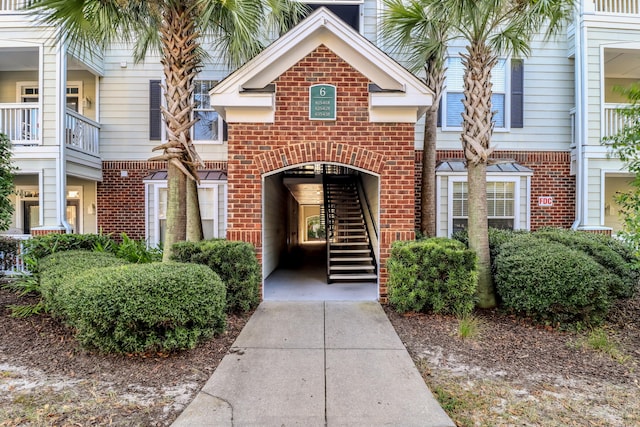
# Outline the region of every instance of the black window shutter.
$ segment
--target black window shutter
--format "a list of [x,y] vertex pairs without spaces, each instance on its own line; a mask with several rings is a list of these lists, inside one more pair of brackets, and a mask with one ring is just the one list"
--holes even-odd
[[161,82],[160,80],[151,80],[149,86],[149,140],[161,140],[162,115],[161,112],[162,95]]
[[437,127],[442,127],[442,96],[439,101],[439,104],[437,112]]
[[524,77],[523,59],[512,59],[511,62],[511,128],[523,128],[524,126],[523,120],[524,98],[524,93],[523,89]]

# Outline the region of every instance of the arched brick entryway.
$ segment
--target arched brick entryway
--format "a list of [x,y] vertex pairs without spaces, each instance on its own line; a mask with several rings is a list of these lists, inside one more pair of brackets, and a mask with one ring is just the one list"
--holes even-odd
[[[386,264],[393,241],[414,238],[414,124],[409,122],[390,123],[370,121],[369,79],[324,46],[320,46],[273,81],[277,89],[274,95],[276,109],[273,123],[229,123],[228,204],[228,239],[252,242],[256,247],[258,255],[262,261],[263,238],[262,231],[263,224],[262,175],[288,166],[305,163],[333,163],[356,167],[380,176],[379,270],[380,296],[385,300],[387,276]],[[318,83],[333,85],[337,88],[337,117],[335,121],[309,121],[308,100],[310,85]]]

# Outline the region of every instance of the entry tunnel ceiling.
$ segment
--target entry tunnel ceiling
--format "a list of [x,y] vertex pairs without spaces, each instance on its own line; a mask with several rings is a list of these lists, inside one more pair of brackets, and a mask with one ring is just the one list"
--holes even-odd
[[298,178],[284,177],[284,183],[298,203],[301,205],[319,205],[323,204],[323,194],[322,177],[320,176],[314,178]]

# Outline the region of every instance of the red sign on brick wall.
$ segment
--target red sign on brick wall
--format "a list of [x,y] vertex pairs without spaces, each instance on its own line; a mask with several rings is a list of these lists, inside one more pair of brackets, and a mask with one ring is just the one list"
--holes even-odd
[[539,206],[544,206],[542,207],[549,206],[553,206],[553,197],[551,196],[539,196],[538,198],[538,202]]

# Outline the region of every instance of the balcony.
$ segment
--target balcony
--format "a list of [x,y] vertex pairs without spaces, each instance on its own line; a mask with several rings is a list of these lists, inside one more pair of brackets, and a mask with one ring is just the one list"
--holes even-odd
[[[37,103],[18,103],[8,104],[0,104],[0,132],[7,135],[14,146],[25,146],[42,145],[40,131],[39,108]],[[100,124],[67,108],[65,115],[65,147],[94,156],[99,156],[99,134]]]
[[13,145],[40,145],[39,108],[37,103],[4,103],[0,105],[0,131],[8,136]]
[[594,0],[594,7],[597,14],[626,15],[636,15],[640,16],[640,0]]
[[622,116],[619,111],[620,109],[629,108],[631,104],[604,104],[603,110],[601,132],[601,137],[603,138],[612,136],[620,132],[624,126],[628,123],[629,119]]
[[0,0],[0,13],[7,12],[12,12],[19,11],[29,4],[31,0]]
[[67,108],[65,115],[65,143],[67,147],[90,155],[99,156],[99,134],[100,124]]

